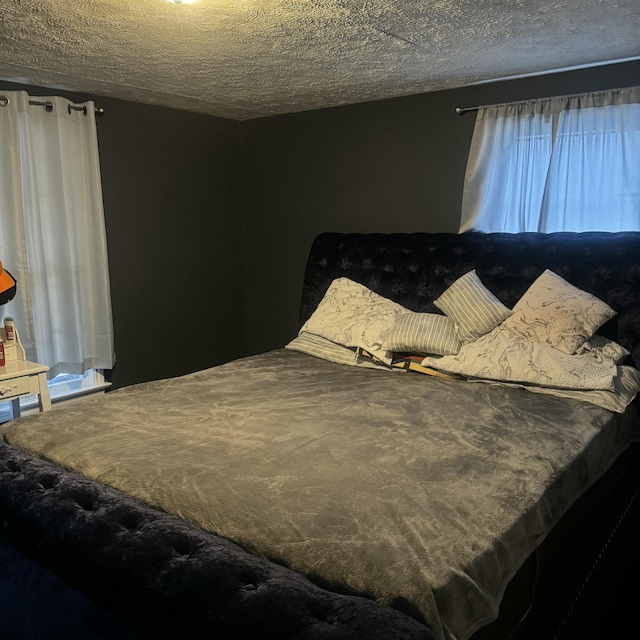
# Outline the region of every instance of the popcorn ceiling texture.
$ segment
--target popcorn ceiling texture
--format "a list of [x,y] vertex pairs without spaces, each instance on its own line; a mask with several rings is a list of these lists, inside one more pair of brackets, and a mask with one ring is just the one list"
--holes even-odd
[[168,106],[239,120],[439,90],[496,79],[640,57],[640,0],[430,0],[407,2],[384,0],[202,0],[188,6],[157,0],[2,0],[0,7],[0,79]]

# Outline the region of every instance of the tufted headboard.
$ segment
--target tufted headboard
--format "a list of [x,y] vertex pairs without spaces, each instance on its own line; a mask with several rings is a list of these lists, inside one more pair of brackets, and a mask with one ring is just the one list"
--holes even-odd
[[640,368],[640,232],[608,233],[601,232],[544,234],[536,233],[508,234],[489,234],[470,232],[463,234],[434,233],[358,234],[323,233],[316,238],[311,249],[306,269],[300,313],[301,325],[313,313],[329,285],[337,277],[346,276],[395,301],[414,311],[439,312],[432,303],[456,278],[475,268],[480,279],[505,305],[512,307],[536,278],[548,268],[578,287],[595,295],[609,304],[618,314],[598,332],[617,341],[631,352],[631,364]]

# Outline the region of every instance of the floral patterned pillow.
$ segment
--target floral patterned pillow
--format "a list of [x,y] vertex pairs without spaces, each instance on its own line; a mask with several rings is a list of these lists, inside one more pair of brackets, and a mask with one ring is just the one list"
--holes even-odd
[[482,379],[521,383],[568,389],[606,390],[613,391],[615,387],[614,378],[617,373],[617,367],[612,360],[597,360],[588,355],[574,356],[527,339],[507,329],[502,325],[474,342],[463,346],[457,355],[436,358],[428,357],[422,360],[422,366],[432,367],[442,371]]
[[314,334],[348,347],[360,347],[387,364],[392,363],[392,353],[383,348],[384,341],[393,326],[397,316],[408,313],[408,309],[372,291],[363,285],[344,277],[333,281],[315,311],[300,330],[300,335],[304,332]]
[[553,347],[567,354],[573,354],[582,345],[608,320],[617,314],[607,304],[593,295],[574,286],[550,270],[545,270],[530,287],[513,308],[513,315],[503,322],[502,327],[509,329],[530,340]]

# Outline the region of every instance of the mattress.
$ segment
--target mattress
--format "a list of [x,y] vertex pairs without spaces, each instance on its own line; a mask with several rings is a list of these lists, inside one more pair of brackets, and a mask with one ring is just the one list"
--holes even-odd
[[185,376],[131,386],[45,414],[30,416],[1,427],[4,441],[113,487],[230,540],[254,554],[287,566],[333,591],[361,595],[397,608],[427,622],[439,638],[465,640],[496,616],[506,584],[577,498],[605,472],[629,443],[631,412],[617,414],[587,402],[531,393],[525,390],[407,373],[345,366],[282,348]]

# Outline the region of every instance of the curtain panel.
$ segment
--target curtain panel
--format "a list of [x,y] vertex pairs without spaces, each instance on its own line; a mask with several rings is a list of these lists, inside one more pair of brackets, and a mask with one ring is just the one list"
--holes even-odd
[[482,107],[478,109],[465,177],[460,232],[471,230],[490,232],[623,231],[640,230],[640,87]]
[[0,313],[13,316],[29,360],[49,365],[51,378],[60,373],[82,374],[89,369],[112,369],[115,362],[107,252],[94,104],[90,102],[84,103],[85,111],[70,109],[68,100],[58,97],[38,97],[36,101],[50,104],[47,108],[30,104],[27,92],[3,92],[0,107],[0,259],[17,280],[17,295]]

